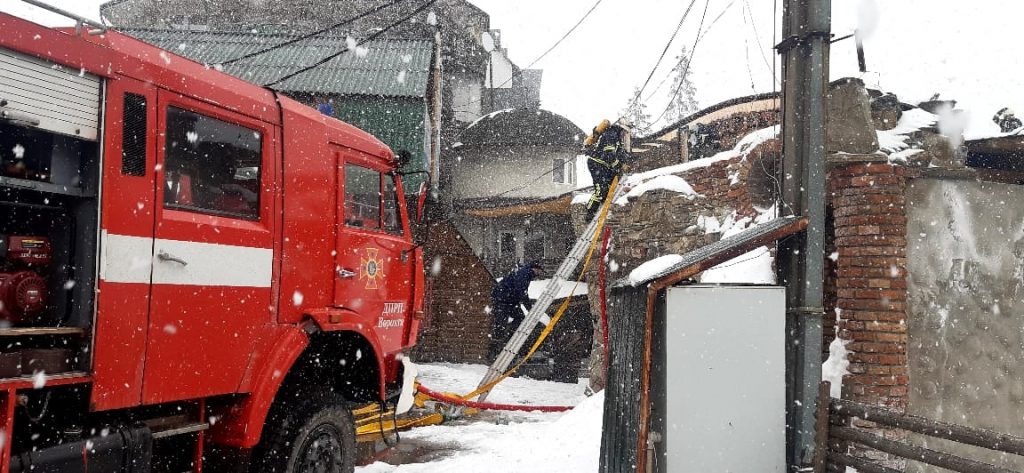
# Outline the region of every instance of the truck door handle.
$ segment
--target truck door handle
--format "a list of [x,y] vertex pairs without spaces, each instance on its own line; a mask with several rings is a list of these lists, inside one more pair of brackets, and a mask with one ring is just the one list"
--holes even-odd
[[344,268],[339,267],[335,270],[339,278],[350,278],[354,277],[358,274],[354,272]]
[[186,267],[188,263],[184,260],[180,258],[174,256],[162,250],[160,250],[157,255],[158,259],[163,262],[174,262],[179,264]]

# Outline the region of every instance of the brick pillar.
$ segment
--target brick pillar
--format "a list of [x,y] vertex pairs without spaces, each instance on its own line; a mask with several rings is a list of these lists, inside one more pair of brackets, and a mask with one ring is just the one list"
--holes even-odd
[[[843,379],[843,398],[904,411],[907,405],[908,385],[906,302],[907,295],[906,268],[906,177],[905,168],[885,163],[843,164],[830,171],[829,188],[834,220],[834,247],[839,256],[835,262],[835,307],[840,311],[837,328],[840,338],[851,341],[847,344],[850,374]],[[871,454],[892,467],[902,467],[898,462],[883,455]],[[897,436],[897,432],[879,432],[888,437]],[[864,422],[860,427],[873,428],[873,424]]]

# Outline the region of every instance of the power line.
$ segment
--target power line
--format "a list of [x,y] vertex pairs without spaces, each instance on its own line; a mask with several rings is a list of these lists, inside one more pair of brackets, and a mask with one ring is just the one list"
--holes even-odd
[[[587,12],[558,40],[542,54],[525,67],[520,69],[520,71],[512,74],[509,78],[496,87],[491,87],[492,89],[496,88],[500,88],[511,81],[518,76],[522,74],[522,70],[530,68],[545,57],[571,35],[590,15],[604,0],[597,0]],[[453,109],[457,111],[463,107],[482,102],[482,98],[474,100],[457,105],[453,105]]]
[[[706,16],[707,10],[710,0],[706,0],[705,6],[700,23],[698,27],[698,34],[690,51],[690,55],[687,59],[686,65],[680,74],[685,77],[688,72],[696,51],[696,48],[706,32],[701,33]],[[670,99],[664,110],[652,121],[652,125],[660,121],[671,107],[671,105],[682,91],[685,81],[680,81],[679,85]],[[708,29],[710,30],[712,24]]]
[[650,72],[642,86],[637,91],[634,97],[626,108],[628,110],[638,103],[643,92],[649,84],[651,79],[667,53],[679,32],[685,20],[695,4],[697,0],[691,0],[679,21],[676,27],[665,46],[655,65]]
[[[750,7],[749,0],[744,0],[745,6],[745,12],[748,17],[749,15],[750,22],[759,51],[765,64],[768,69],[772,69],[772,66],[770,66],[762,43],[760,42],[759,33],[756,26],[756,22],[753,15],[752,8]],[[775,79],[773,73],[773,82]]]
[[[333,59],[342,55],[351,49],[346,45],[343,49],[320,60],[310,65],[288,74],[270,83],[263,84],[264,87],[269,87],[280,83],[286,80],[313,69],[328,62]],[[390,30],[406,22],[436,2],[438,0],[429,0],[408,15],[380,30],[372,34],[358,43],[359,44],[370,42]]]
[[[677,70],[674,66],[673,69],[668,72],[659,83],[651,92],[645,100],[644,98],[644,102],[650,101],[673,74]],[[736,0],[732,0],[713,21],[709,26],[709,29],[714,26],[714,25],[732,6]]]
[[263,54],[301,41],[315,37],[378,12],[386,8],[408,0],[394,0],[390,2],[373,8],[329,26],[321,29],[266,48],[218,63],[221,65],[227,65]]

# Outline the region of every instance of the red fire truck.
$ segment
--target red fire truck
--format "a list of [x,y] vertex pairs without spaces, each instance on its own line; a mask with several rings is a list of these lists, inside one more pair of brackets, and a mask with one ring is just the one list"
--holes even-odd
[[403,390],[403,353],[415,343],[424,290],[422,253],[413,240],[397,160],[390,149],[371,135],[278,94],[113,31],[54,30],[0,12],[0,472],[229,471],[322,472],[351,471],[354,459],[354,428],[350,408],[356,403],[393,403]]

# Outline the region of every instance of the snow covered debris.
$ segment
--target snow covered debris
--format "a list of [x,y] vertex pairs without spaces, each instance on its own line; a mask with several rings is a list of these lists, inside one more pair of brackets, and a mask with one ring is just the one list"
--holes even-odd
[[822,379],[831,382],[830,395],[834,398],[841,398],[842,377],[849,374],[848,367],[849,366],[848,353],[849,353],[845,346],[850,342],[836,337],[831,343],[829,347],[830,356],[822,365]]
[[630,283],[634,286],[657,276],[682,261],[682,256],[678,254],[669,254],[647,261],[631,271],[628,277]]
[[622,206],[627,204],[630,199],[638,197],[649,191],[659,189],[669,190],[683,195],[692,200],[693,198],[700,197],[686,181],[682,177],[674,175],[663,175],[644,182],[634,187],[626,194],[616,200],[616,204]]
[[660,176],[682,173],[691,170],[709,166],[714,163],[731,159],[747,154],[759,145],[777,136],[780,128],[776,125],[754,131],[744,137],[733,149],[720,152],[713,156],[676,165],[664,167],[641,173],[632,174],[623,183],[632,187]]
[[891,153],[900,151],[905,149],[909,146],[906,142],[907,136],[894,133],[892,130],[876,130],[879,144],[879,148],[883,151]]
[[584,204],[591,200],[592,196],[592,193],[582,193],[574,195],[574,196],[571,202],[572,205],[579,204]]
[[890,153],[901,151],[909,147],[906,142],[910,134],[914,133],[922,129],[935,126],[939,121],[939,116],[918,108],[905,111],[899,120],[896,127],[890,130],[877,130],[877,134],[879,143],[879,148],[883,151]]
[[[487,400],[502,403],[532,403],[540,405],[577,405],[573,410],[562,413],[521,412],[512,413],[485,412],[459,423],[417,428],[401,434],[402,450],[412,450],[413,462],[403,461],[403,465],[392,465],[381,461],[356,469],[356,473],[421,473],[428,472],[475,473],[479,472],[516,473],[525,471],[550,473],[596,471],[599,463],[604,399],[603,392],[586,399],[582,394],[586,382],[570,384],[511,378],[498,385]],[[472,390],[486,371],[485,365],[427,364],[422,366],[419,379],[424,385],[437,390],[462,393]]]
[[897,152],[889,154],[889,161],[893,163],[906,164],[911,157],[924,151],[920,149],[907,149],[902,151]]

